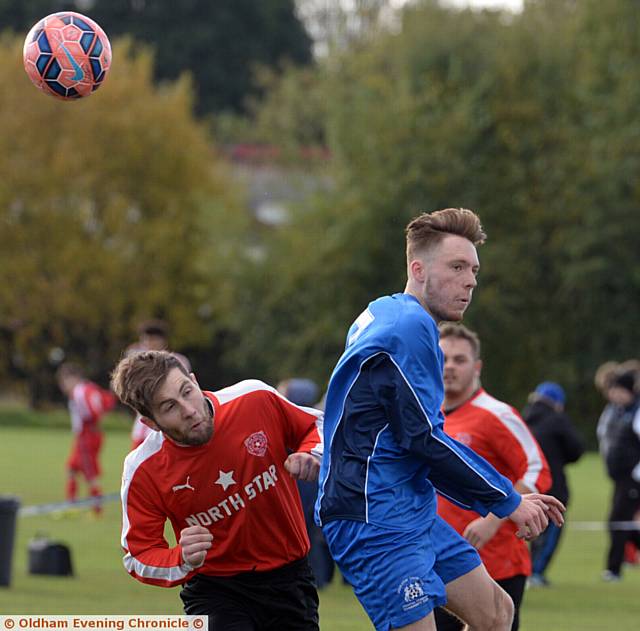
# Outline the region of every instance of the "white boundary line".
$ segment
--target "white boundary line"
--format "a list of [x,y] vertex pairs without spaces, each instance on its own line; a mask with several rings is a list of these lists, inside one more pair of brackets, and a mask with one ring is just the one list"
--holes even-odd
[[640,530],[640,522],[636,521],[617,521],[609,523],[610,522],[592,521],[581,521],[577,522],[567,522],[567,528],[572,530],[589,531],[619,530],[629,531]]
[[[18,517],[28,517],[48,514],[73,509],[83,509],[90,508],[97,504],[102,504],[120,500],[120,493],[112,493],[96,497],[93,497],[75,501],[67,501],[28,506],[18,509]],[[611,529],[629,531],[640,530],[640,521],[618,521],[614,522],[592,521],[569,521],[566,526],[569,530],[584,531],[588,532],[607,531]]]
[[23,507],[18,510],[18,517],[28,517],[53,513],[71,509],[81,509],[90,508],[96,505],[119,500],[120,496],[119,493],[114,493],[75,501],[65,501],[56,503],[52,503],[28,506]]

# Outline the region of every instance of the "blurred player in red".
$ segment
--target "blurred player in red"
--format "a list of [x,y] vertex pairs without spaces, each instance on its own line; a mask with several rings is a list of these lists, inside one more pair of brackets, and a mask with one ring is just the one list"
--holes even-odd
[[[168,350],[168,326],[165,321],[158,319],[152,319],[141,322],[138,328],[139,340],[128,347],[125,352],[126,355],[136,352],[153,350]],[[146,424],[142,421],[142,417],[137,413],[132,426],[131,435],[131,450],[135,449],[145,440],[148,435],[154,431]],[[191,372],[191,365],[188,359],[184,355],[177,353],[171,353],[182,362],[188,372]]]
[[[480,383],[481,362],[479,340],[476,334],[460,324],[446,324],[440,328],[440,346],[444,354],[444,429],[447,434],[466,445],[488,461],[503,475],[511,480],[516,490],[522,493],[545,492],[551,486],[551,475],[542,451],[521,417],[513,407],[494,398],[483,389]],[[439,496],[438,501],[438,513],[477,549],[489,574],[512,598],[515,610],[512,631],[519,628],[519,610],[527,579],[531,572],[530,554],[525,541],[516,537],[516,527],[512,522],[489,513],[486,517],[460,507]],[[440,608],[436,613],[437,631],[451,631],[463,628],[463,624]]]
[[[77,476],[82,473],[87,483],[91,497],[97,497],[101,495],[99,483],[100,470],[99,455],[103,440],[103,433],[100,427],[101,416],[115,406],[117,399],[111,392],[86,379],[84,373],[76,364],[64,363],[58,369],[56,374],[58,385],[67,398],[71,419],[71,426],[74,437],[72,448],[67,463],[68,477],[66,487],[66,500],[75,501],[77,497],[78,485]],[[101,513],[101,505],[95,504],[93,509],[96,514]]]

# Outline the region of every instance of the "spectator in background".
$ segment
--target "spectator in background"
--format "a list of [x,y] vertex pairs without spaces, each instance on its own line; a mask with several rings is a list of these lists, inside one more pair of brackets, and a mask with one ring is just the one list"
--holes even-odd
[[[625,548],[624,563],[628,565],[640,565],[640,549],[632,539],[629,539],[626,543]],[[633,373],[635,377],[636,389],[640,388],[640,360],[634,359],[629,359],[619,364],[619,371],[629,371]],[[636,521],[640,521],[640,511],[636,515]]]
[[[552,477],[552,485],[548,493],[557,498],[567,507],[569,498],[569,490],[564,468],[567,464],[575,462],[581,457],[585,449],[584,441],[575,428],[570,418],[564,411],[566,398],[564,390],[559,384],[552,382],[542,382],[529,397],[529,403],[523,411],[523,418],[540,446],[548,462]],[[545,586],[549,585],[545,572],[557,547],[563,527],[550,523],[546,531],[531,543],[532,567],[532,574],[529,580],[529,586]]]
[[[469,447],[495,467],[497,471],[509,479],[520,493],[545,492],[551,484],[550,472],[540,448],[515,409],[511,406],[494,398],[484,390],[480,382],[482,363],[478,336],[461,324],[446,323],[440,327],[440,346],[444,355],[444,430],[450,436]],[[438,514],[477,549],[489,574],[510,596],[514,604],[514,616],[511,629],[515,631],[519,628],[519,610],[524,593],[527,577],[531,571],[531,559],[526,543],[516,536],[516,525],[491,513],[483,517],[473,511],[465,509],[440,496],[438,500]],[[464,625],[444,609],[436,609],[437,631],[460,631]]]
[[[151,319],[141,322],[138,328],[139,339],[125,350],[125,355],[135,352],[151,350],[168,350],[168,326],[165,321],[158,319]],[[131,433],[131,450],[137,448],[153,430],[146,424],[142,420],[139,414],[136,414],[133,423]],[[186,356],[178,353],[171,353],[182,362],[188,372],[192,370],[191,365]]]
[[[59,387],[68,399],[68,405],[71,418],[71,426],[74,438],[67,465],[66,500],[71,501],[77,500],[78,484],[78,475],[82,475],[86,480],[91,497],[99,497],[101,493],[99,478],[101,471],[99,460],[99,455],[103,441],[103,433],[100,427],[100,421],[103,414],[115,406],[116,398],[111,392],[88,380],[79,366],[71,363],[63,363],[57,368],[56,376]],[[95,502],[93,509],[95,514],[101,514],[101,505]]]
[[[300,494],[305,521],[310,542],[309,562],[315,576],[318,589],[321,589],[331,582],[334,574],[334,563],[320,527],[314,523],[314,507],[318,491],[317,482],[298,480],[298,489]],[[310,379],[293,378],[280,383],[277,388],[279,392],[294,404],[304,407],[314,407],[318,409],[322,409],[318,403],[319,387]]]
[[[638,376],[640,373],[640,361],[634,359],[621,363],[613,361],[608,361],[602,364],[597,370],[594,377],[594,382],[596,387],[607,401],[608,399],[608,391],[610,383],[615,373],[625,369],[628,369],[636,374],[636,383],[640,383]],[[624,563],[631,565],[636,565],[640,563],[640,554],[638,549],[632,540],[627,540],[625,547]],[[604,409],[606,410],[609,404],[608,402]]]
[[607,559],[607,566],[601,577],[606,581],[620,581],[626,543],[631,539],[637,547],[640,543],[640,531],[621,528],[616,522],[628,522],[633,520],[640,507],[640,398],[638,394],[636,374],[634,370],[620,370],[620,367],[603,380],[608,403],[603,411],[598,424],[597,433],[601,453],[609,476],[614,484],[614,489],[609,521],[610,544]]

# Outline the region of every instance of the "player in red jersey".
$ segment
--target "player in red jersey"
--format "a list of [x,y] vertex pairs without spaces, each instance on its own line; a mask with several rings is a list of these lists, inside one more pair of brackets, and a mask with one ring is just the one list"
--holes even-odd
[[[322,412],[294,405],[270,387],[254,379],[214,392],[202,391],[194,378],[173,354],[163,351],[142,351],[123,358],[112,374],[112,387],[121,401],[142,415],[144,422],[157,431],[126,458],[122,484],[124,565],[132,576],[143,582],[166,587],[184,585],[181,592],[185,613],[209,615],[209,630],[318,630],[318,597],[307,559],[309,543],[295,479],[312,480],[317,477],[322,446],[321,435]],[[164,537],[164,523],[169,518],[178,543],[171,548]]]
[[[482,363],[480,357],[480,343],[476,334],[460,324],[445,324],[440,331],[440,345],[444,354],[445,432],[457,440],[467,445],[492,464],[501,474],[510,479],[520,493],[544,492],[551,486],[551,475],[543,453],[519,414],[513,407],[494,398],[481,387],[480,378]],[[512,598],[515,608],[512,631],[519,628],[519,609],[525,589],[526,579],[531,573],[531,562],[528,547],[524,541],[516,537],[516,527],[512,522],[500,519],[490,513],[485,517],[463,509],[439,496],[438,501],[438,513],[479,550],[483,562],[489,574]],[[437,610],[436,617],[438,631],[451,631],[464,628],[462,623],[442,610]]]
[[[99,483],[100,470],[99,455],[103,440],[103,433],[99,424],[102,415],[114,407],[116,400],[114,394],[101,388],[96,384],[86,379],[83,372],[76,364],[64,363],[58,369],[56,375],[60,389],[67,396],[74,439],[67,465],[68,476],[66,488],[66,498],[70,501],[76,501],[78,485],[77,478],[80,473],[86,479],[91,497],[97,497],[101,495]],[[95,504],[93,509],[96,514],[101,513],[101,505]]]

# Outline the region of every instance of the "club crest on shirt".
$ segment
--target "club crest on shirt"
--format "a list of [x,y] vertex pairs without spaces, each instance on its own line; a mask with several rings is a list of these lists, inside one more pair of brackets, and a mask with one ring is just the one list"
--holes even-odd
[[260,431],[252,434],[244,440],[244,444],[248,452],[252,455],[261,457],[265,455],[267,450],[268,442],[266,434],[262,431]]
[[468,447],[470,447],[472,443],[472,435],[467,432],[459,432],[455,434],[454,438],[459,442],[463,444]]

